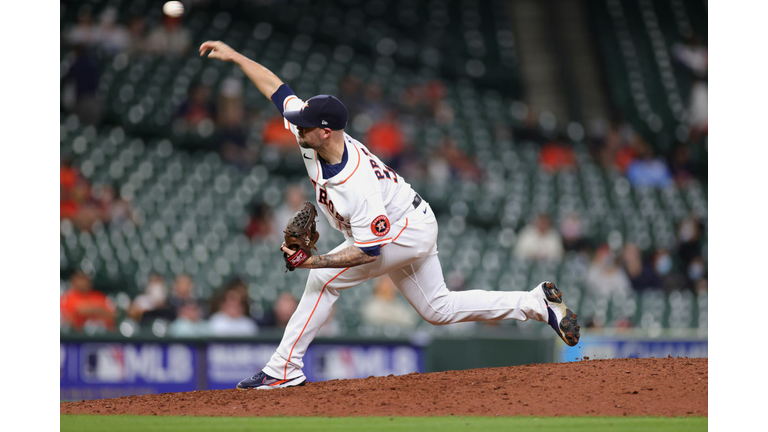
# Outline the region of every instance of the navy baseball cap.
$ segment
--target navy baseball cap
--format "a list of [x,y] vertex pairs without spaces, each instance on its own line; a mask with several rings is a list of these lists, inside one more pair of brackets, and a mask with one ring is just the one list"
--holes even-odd
[[340,130],[345,128],[348,118],[348,112],[344,104],[336,97],[329,95],[317,95],[307,100],[301,110],[295,111],[285,111],[284,116],[290,123],[300,127],[311,128],[317,127],[324,128],[328,128],[332,130]]

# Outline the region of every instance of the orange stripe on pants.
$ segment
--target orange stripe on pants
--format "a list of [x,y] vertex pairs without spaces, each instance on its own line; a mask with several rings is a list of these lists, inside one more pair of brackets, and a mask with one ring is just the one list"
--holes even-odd
[[348,267],[341,271],[336,275],[332,278],[324,285],[320,295],[314,307],[312,312],[306,322],[299,336],[296,341],[293,345],[289,353],[288,359],[286,360],[284,372],[284,379],[287,379],[287,368],[294,349],[296,345],[301,338],[319,303],[323,295],[328,284],[334,280],[340,275],[344,272],[350,268]]

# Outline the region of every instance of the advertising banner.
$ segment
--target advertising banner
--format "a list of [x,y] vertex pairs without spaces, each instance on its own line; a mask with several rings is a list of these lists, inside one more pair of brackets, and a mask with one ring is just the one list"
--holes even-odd
[[584,359],[642,358],[691,357],[708,357],[708,342],[706,338],[670,338],[660,337],[656,338],[615,335],[606,336],[600,335],[583,335],[577,346],[562,349],[560,353],[560,362],[576,361]]
[[[309,382],[336,379],[362,378],[373,376],[399,375],[424,371],[423,349],[407,345],[355,345],[335,344],[331,345],[317,344],[310,347],[304,357],[304,372]],[[223,389],[232,388],[241,380],[261,370],[268,361],[277,348],[277,344],[234,344],[214,343],[207,346],[207,365],[208,389]]]
[[191,391],[196,389],[196,370],[198,361],[195,349],[192,345],[178,344],[136,343],[60,343],[60,400],[69,400],[112,398],[122,396],[170,392]]

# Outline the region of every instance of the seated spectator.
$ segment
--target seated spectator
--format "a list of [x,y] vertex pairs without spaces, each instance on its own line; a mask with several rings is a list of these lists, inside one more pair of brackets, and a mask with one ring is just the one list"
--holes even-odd
[[521,231],[514,249],[514,255],[519,258],[526,260],[542,261],[553,261],[557,262],[561,261],[564,253],[563,243],[560,234],[552,227],[550,217],[544,213],[538,215],[533,223],[528,225]]
[[262,140],[266,146],[267,145],[275,147],[282,152],[285,151],[294,151],[294,149],[297,144],[296,138],[291,131],[285,128],[285,120],[281,115],[277,114],[270,118],[266,123],[262,131]]
[[224,295],[223,300],[219,306],[219,310],[210,317],[209,324],[211,335],[218,336],[255,336],[258,332],[258,325],[247,314],[245,303],[241,293],[236,289],[228,289]]
[[197,302],[197,299],[194,293],[194,283],[191,277],[186,274],[182,273],[175,276],[172,291],[169,302],[173,307],[178,308],[190,302]]
[[677,290],[693,289],[685,276],[676,268],[672,257],[670,253],[667,249],[661,248],[656,251],[654,258],[654,270],[655,274],[661,281],[661,288],[668,293]]
[[[66,110],[74,112],[82,124],[91,125],[96,125],[100,123],[102,114],[102,104],[98,94],[100,75],[100,69],[98,59],[83,44],[74,46],[75,60],[62,80],[62,85],[75,91],[65,91],[61,100]],[[74,99],[67,95],[74,94]]]
[[561,170],[567,170],[574,169],[576,165],[576,160],[573,148],[561,142],[555,141],[550,141],[541,148],[539,163],[542,169],[549,172],[555,172]]
[[78,12],[78,22],[74,27],[66,30],[63,36],[64,41],[70,46],[77,46],[90,47],[94,45],[98,42],[98,31],[97,27],[93,25],[93,18],[90,5],[82,5]]
[[271,327],[280,329],[284,329],[297,307],[298,303],[297,299],[290,292],[284,292],[279,295],[274,304],[272,310],[267,312],[259,325],[263,327]]
[[238,78],[229,77],[221,84],[217,106],[216,138],[222,158],[231,164],[242,169],[248,169],[255,164],[257,155],[255,147],[247,144],[247,131],[245,125],[245,111],[242,94],[242,83]]
[[171,322],[176,316],[175,309],[168,303],[168,288],[165,280],[160,274],[153,274],[149,276],[144,292],[136,297],[129,308],[128,315],[133,319],[143,325],[147,325],[156,319],[163,319]]
[[697,292],[707,291],[707,271],[706,264],[702,256],[698,256],[693,259],[687,267],[686,275],[688,279],[689,285],[692,288]]
[[383,119],[373,124],[368,131],[366,144],[370,147],[371,151],[377,155],[381,160],[395,169],[399,169],[399,161],[405,145],[405,137],[401,127],[397,119],[397,112],[390,108]]
[[596,252],[587,273],[586,283],[588,292],[599,297],[607,297],[617,294],[631,294],[632,290],[631,283],[625,272],[618,264],[617,257],[614,257],[607,245],[602,245]]
[[71,165],[71,161],[63,157],[60,161],[60,219],[65,219],[74,220],[79,210],[78,196],[75,192],[76,187],[80,181],[79,171]]
[[177,318],[169,325],[168,334],[174,337],[196,337],[207,336],[210,332],[209,325],[206,321],[202,319],[202,309],[196,300],[189,300],[177,306]]
[[363,307],[362,312],[362,318],[365,323],[377,326],[393,326],[405,329],[412,328],[418,323],[419,319],[413,308],[398,301],[397,296],[398,291],[389,277],[383,276],[378,279],[374,288],[373,295]]
[[[257,202],[252,205],[248,223],[245,230],[246,236],[253,241],[269,238],[274,240],[274,230],[272,226],[272,212],[270,208],[267,204]],[[280,225],[281,226],[285,226],[287,220]]]
[[431,182],[446,182],[456,179],[472,181],[477,181],[483,176],[483,169],[477,165],[474,159],[461,150],[451,138],[446,136],[442,141],[438,150],[432,154],[429,162],[428,171]]
[[107,55],[115,55],[120,53],[127,49],[130,41],[130,35],[126,28],[117,22],[118,13],[115,8],[110,6],[105,8],[100,17],[99,27],[97,32],[98,36],[98,45]]
[[111,184],[101,185],[98,188],[94,187],[94,197],[98,206],[102,213],[102,219],[105,223],[120,225],[134,222],[134,214],[130,203],[119,196],[116,196],[115,189]]
[[127,54],[132,56],[144,52],[146,48],[145,43],[145,31],[146,27],[144,19],[142,16],[136,16],[129,21],[128,28],[128,43],[126,49]]
[[568,214],[562,221],[560,227],[560,231],[562,235],[563,245],[565,251],[580,251],[586,248],[588,245],[587,239],[583,236],[582,223],[578,213],[573,212]]
[[176,114],[181,121],[184,128],[196,128],[198,124],[204,121],[212,122],[216,114],[216,107],[211,99],[209,87],[202,84],[198,84],[191,87],[187,100],[182,103],[179,107]]
[[631,162],[627,169],[626,175],[632,186],[639,187],[666,187],[671,183],[672,179],[668,166],[664,160],[655,157],[652,147],[644,142],[640,147],[638,157]]
[[673,150],[669,162],[670,170],[676,183],[681,186],[686,186],[691,180],[695,178],[696,168],[691,158],[691,154],[687,144],[679,143]]
[[677,231],[677,254],[680,258],[682,267],[687,268],[693,260],[701,255],[702,251],[702,239],[704,227],[702,223],[696,215],[690,215],[682,220],[678,226]]
[[87,326],[94,326],[113,331],[115,326],[116,308],[112,301],[103,293],[93,289],[91,278],[85,272],[77,270],[70,278],[70,288],[60,297],[60,309],[62,321],[75,331],[80,331]]
[[189,50],[192,40],[189,30],[182,26],[182,21],[180,17],[170,17],[164,16],[162,25],[152,30],[148,36],[145,45],[147,50],[151,53],[161,55],[182,56]]
[[660,278],[655,273],[651,264],[643,261],[640,249],[635,244],[629,243],[625,245],[622,254],[622,258],[623,268],[629,278],[632,288],[636,291],[640,291],[648,289],[658,289],[662,286]]

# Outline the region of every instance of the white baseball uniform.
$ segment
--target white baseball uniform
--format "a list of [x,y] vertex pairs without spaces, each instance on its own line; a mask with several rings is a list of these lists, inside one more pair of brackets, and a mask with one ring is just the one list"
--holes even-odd
[[[548,313],[544,299],[527,291],[509,292],[475,290],[452,292],[446,288],[440,263],[437,257],[437,222],[429,204],[420,197],[403,178],[374,155],[362,144],[344,133],[345,159],[331,170],[321,167],[324,163],[314,150],[300,147],[307,171],[315,189],[318,206],[332,227],[344,233],[347,240],[329,253],[336,252],[353,245],[363,248],[380,245],[380,254],[376,261],[356,267],[311,269],[303,296],[288,324],[279,347],[263,370],[270,376],[282,379],[291,379],[302,375],[303,357],[309,345],[328,318],[341,290],[353,287],[373,278],[388,275],[402,294],[426,321],[438,325],[467,321],[502,320],[507,319],[547,321]],[[282,100],[283,112],[302,109],[304,102],[291,93]],[[298,129],[286,121],[286,126],[298,137]],[[324,179],[323,170],[335,173]]]

